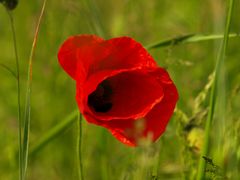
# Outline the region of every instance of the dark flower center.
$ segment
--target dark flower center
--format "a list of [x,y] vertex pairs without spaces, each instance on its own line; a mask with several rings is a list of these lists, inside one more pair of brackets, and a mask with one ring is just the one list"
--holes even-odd
[[112,107],[111,97],[112,93],[112,89],[108,81],[106,80],[104,81],[98,85],[95,91],[91,93],[88,97],[88,105],[92,108],[93,108],[95,112],[102,112],[104,113],[109,111]]

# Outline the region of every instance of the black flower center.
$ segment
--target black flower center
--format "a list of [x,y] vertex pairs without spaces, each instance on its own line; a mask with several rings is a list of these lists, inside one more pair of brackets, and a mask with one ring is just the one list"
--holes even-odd
[[98,85],[95,91],[91,93],[88,97],[88,105],[92,108],[93,108],[95,112],[102,112],[104,113],[109,111],[112,107],[111,97],[112,93],[112,89],[108,81],[106,80],[104,81]]

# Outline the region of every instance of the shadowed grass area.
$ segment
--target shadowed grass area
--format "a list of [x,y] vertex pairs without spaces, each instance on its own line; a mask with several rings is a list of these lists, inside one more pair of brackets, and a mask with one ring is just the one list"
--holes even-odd
[[[138,148],[130,148],[123,145],[113,138],[109,132],[101,127],[88,124],[83,118],[82,125],[81,150],[84,179],[196,179],[198,163],[203,144],[204,127],[206,123],[210,93],[208,88],[212,85],[211,75],[214,70],[215,62],[220,43],[223,39],[226,2],[210,0],[205,2],[184,0],[180,1],[143,1],[81,0],[70,0],[68,1],[48,1],[42,23],[40,27],[38,40],[34,58],[32,84],[31,107],[31,121],[29,135],[29,147],[30,153],[27,174],[27,179],[76,179],[79,167],[77,167],[76,140],[79,133],[76,121],[77,114],[75,98],[75,84],[60,68],[57,61],[57,53],[60,45],[69,35],[94,33],[107,38],[119,36],[130,36],[150,48],[150,52],[159,65],[167,69],[179,89],[180,98],[177,108],[165,133],[155,144]],[[239,116],[240,100],[239,49],[240,44],[239,31],[239,16],[240,2],[236,1],[233,10],[229,40],[224,67],[226,75],[224,81],[219,86],[226,90],[218,92],[217,97],[226,96],[225,108],[220,107],[223,101],[217,101],[215,115],[212,122],[215,124],[209,134],[212,142],[209,147],[209,153],[204,161],[206,162],[206,177],[235,179],[239,177],[240,157]],[[0,123],[0,179],[17,179],[18,161],[16,154],[18,150],[18,137],[16,81],[9,72],[17,74],[15,70],[15,61],[10,22],[4,7],[0,5],[0,83]],[[18,46],[21,98],[25,97],[28,61],[35,29],[43,1],[19,1],[17,8],[11,13],[14,18]],[[225,120],[222,120],[221,113],[225,115]]]

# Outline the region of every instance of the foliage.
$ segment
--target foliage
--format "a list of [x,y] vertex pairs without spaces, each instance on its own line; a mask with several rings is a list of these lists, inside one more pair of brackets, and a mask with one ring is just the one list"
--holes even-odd
[[[79,128],[74,121],[77,117],[75,97],[75,84],[60,68],[57,62],[57,54],[59,46],[68,36],[76,34],[87,34],[92,33],[109,38],[119,36],[129,36],[143,43],[146,47],[165,39],[174,39],[188,35],[194,34],[198,35],[207,34],[223,35],[227,1],[219,1],[209,0],[205,2],[184,0],[180,1],[144,1],[80,0],[71,0],[67,1],[47,1],[46,10],[39,31],[39,37],[35,51],[33,66],[31,106],[30,147],[30,153],[27,174],[28,179],[76,179],[78,175],[78,158],[76,150]],[[177,108],[166,131],[157,143],[139,148],[129,148],[119,143],[103,128],[87,124],[85,120],[82,121],[82,136],[81,141],[83,170],[85,179],[195,179],[202,144],[202,138],[208,110],[209,94],[215,62],[221,39],[215,40],[195,41],[194,42],[184,43],[175,43],[159,48],[149,50],[160,66],[167,68],[179,90],[180,98]],[[239,17],[240,1],[234,5],[231,28],[231,32],[237,36],[230,38],[224,66],[225,76],[221,76],[223,83],[218,88],[216,111],[210,136],[210,154],[204,158],[207,164],[206,169],[207,179],[219,178],[235,179],[240,176],[240,138],[239,134],[240,128],[239,110],[240,106],[240,80],[239,69],[240,65],[238,49],[240,44],[239,31]],[[10,22],[4,6],[0,6],[0,104],[0,154],[0,179],[17,179],[18,175],[18,122],[15,60]],[[28,61],[35,30],[43,1],[19,1],[17,7],[12,11],[16,32],[20,70],[21,99],[24,100],[26,90],[28,66]],[[53,128],[54,132],[48,132]],[[39,150],[32,154],[35,149]],[[190,36],[186,38],[197,38]],[[48,142],[43,141],[44,137]]]

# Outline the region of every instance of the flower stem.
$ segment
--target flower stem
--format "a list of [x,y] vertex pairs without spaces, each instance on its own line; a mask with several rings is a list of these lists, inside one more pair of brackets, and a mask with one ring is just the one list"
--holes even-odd
[[13,40],[14,48],[15,58],[16,68],[16,72],[15,76],[17,81],[17,95],[18,113],[18,129],[19,153],[19,179],[22,180],[23,169],[23,165],[22,148],[22,127],[21,110],[21,100],[20,93],[21,95],[20,84],[20,78],[19,65],[19,61],[17,49],[16,34],[15,30],[14,21],[13,17],[10,11],[10,10],[7,9],[7,12],[9,16],[11,27]]
[[218,81],[219,74],[224,62],[225,54],[226,56],[226,51],[228,43],[229,33],[231,21],[232,12],[234,1],[235,0],[229,0],[228,6],[228,11],[226,19],[225,30],[224,35],[223,42],[221,45],[216,64],[215,69],[215,74],[212,87],[211,90],[210,99],[209,110],[207,120],[205,127],[205,131],[203,148],[201,154],[198,170],[197,180],[201,180],[205,178],[205,171],[206,163],[204,159],[201,157],[206,156],[208,156],[209,146],[210,136],[212,120],[213,120],[214,111],[216,100],[216,96],[217,90],[216,85]]
[[82,113],[81,115],[79,111],[77,121],[77,149],[76,147],[77,153],[77,161],[78,175],[78,179],[80,180],[84,180],[83,176],[83,172],[82,157]]
[[38,39],[38,35],[41,22],[45,8],[46,2],[48,0],[44,0],[40,15],[38,21],[34,37],[30,54],[28,68],[27,85],[25,110],[23,130],[23,147],[22,151],[23,161],[23,178],[21,179],[25,179],[26,177],[27,165],[28,161],[28,157],[29,139],[30,121],[31,103],[31,99],[32,73],[32,67],[33,57],[35,52],[37,39]]

